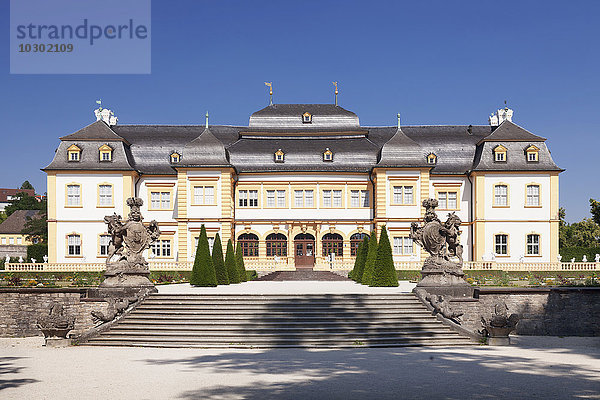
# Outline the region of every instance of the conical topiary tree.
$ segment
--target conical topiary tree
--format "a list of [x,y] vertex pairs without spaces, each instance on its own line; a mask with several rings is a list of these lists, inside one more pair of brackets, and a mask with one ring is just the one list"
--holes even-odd
[[382,230],[378,247],[376,260],[370,285],[379,287],[383,286],[387,287],[394,286],[398,286],[398,280],[394,265],[392,251],[386,228],[385,225]]
[[217,281],[209,246],[205,226],[202,224],[195,259],[190,280],[190,284],[196,286],[213,287],[217,285]]
[[348,274],[348,278],[355,280],[354,277],[355,273],[356,273],[359,260],[359,256],[361,251],[362,251],[363,243],[361,242],[358,247],[356,252],[356,256],[355,261],[353,268]]
[[241,282],[245,282],[248,280],[243,259],[243,251],[241,245],[241,244],[238,240],[236,247],[235,255],[236,265],[238,267],[239,277]]
[[235,283],[240,283],[239,272],[236,263],[234,251],[231,239],[229,239],[227,244],[227,248],[225,258],[225,267],[226,267],[230,283],[234,284]]
[[226,271],[223,255],[222,246],[220,238],[219,233],[217,233],[213,244],[212,259],[213,264],[215,271],[217,280],[217,284],[222,285],[227,285],[230,283],[229,280],[227,270]]
[[357,283],[361,283],[363,277],[369,246],[369,237],[365,236],[361,244],[361,248],[357,254],[357,259],[358,265],[356,266],[356,270],[354,274],[353,278]]
[[376,232],[375,230],[369,240],[368,250],[364,270],[360,282],[365,285],[370,285],[372,280],[377,254],[378,245],[377,241]]

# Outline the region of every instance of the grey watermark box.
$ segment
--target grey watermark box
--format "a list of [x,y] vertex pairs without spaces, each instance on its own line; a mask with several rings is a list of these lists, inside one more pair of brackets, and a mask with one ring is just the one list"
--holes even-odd
[[151,68],[151,0],[104,0],[98,1],[82,0],[10,0],[10,73],[15,74],[150,74]]

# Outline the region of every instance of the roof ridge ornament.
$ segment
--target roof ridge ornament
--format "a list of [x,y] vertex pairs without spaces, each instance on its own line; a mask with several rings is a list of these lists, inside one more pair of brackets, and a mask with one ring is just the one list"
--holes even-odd
[[401,115],[399,112],[397,115],[397,125],[398,129],[401,129]]
[[335,87],[335,92],[334,90],[335,98],[335,106],[338,106],[338,82],[336,81],[334,81],[332,82]]
[[494,127],[498,126],[507,120],[512,123],[513,110],[507,107],[507,102],[505,99],[505,107],[497,110],[497,111],[489,116],[489,124]]
[[272,106],[273,104],[273,95],[272,82],[265,82],[265,85],[269,87],[270,103],[269,105]]
[[206,111],[205,118],[206,119],[205,124],[205,128],[208,129],[209,127],[209,113],[210,112]]
[[117,125],[118,119],[110,109],[104,109],[101,104],[102,104],[102,100],[96,100],[96,104],[100,106],[94,110],[95,118],[96,116],[96,121],[100,121],[100,120],[104,121],[107,125],[112,126]]

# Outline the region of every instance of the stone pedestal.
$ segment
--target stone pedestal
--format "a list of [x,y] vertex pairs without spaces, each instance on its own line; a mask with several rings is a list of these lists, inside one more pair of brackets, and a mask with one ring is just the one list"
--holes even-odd
[[488,345],[493,346],[509,346],[510,344],[510,340],[509,336],[504,336],[506,337],[489,337],[488,340]]
[[71,345],[71,339],[67,338],[45,338],[45,342],[44,346],[47,347],[57,348],[60,347],[67,347]]
[[431,294],[461,298],[473,298],[475,288],[468,283],[463,278],[464,274],[459,264],[446,260],[440,257],[428,257],[425,261],[421,273],[423,277],[415,289],[423,289]]
[[147,264],[143,263],[137,263],[133,265],[126,260],[119,261],[107,264],[107,268],[104,275],[105,279],[98,287],[98,297],[106,297],[121,298],[136,297],[142,291],[150,290],[151,293],[157,292],[155,286],[148,278],[150,274]]

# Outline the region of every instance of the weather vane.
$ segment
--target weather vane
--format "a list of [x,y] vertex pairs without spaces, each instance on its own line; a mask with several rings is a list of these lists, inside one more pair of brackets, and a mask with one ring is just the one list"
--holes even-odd
[[101,111],[102,109],[102,103],[101,99],[97,100],[96,99],[96,103],[101,107],[99,107]]
[[339,82],[336,81],[332,82],[335,87],[335,104],[337,107],[338,103],[338,83]]
[[265,85],[269,87],[270,101],[270,105],[273,105],[273,95],[272,82],[265,82]]

